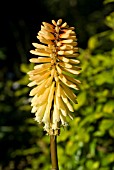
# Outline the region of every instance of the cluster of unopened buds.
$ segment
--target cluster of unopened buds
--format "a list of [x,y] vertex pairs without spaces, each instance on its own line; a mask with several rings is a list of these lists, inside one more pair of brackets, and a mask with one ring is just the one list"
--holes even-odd
[[77,58],[79,54],[78,51],[76,34],[73,27],[69,27],[66,22],[62,24],[62,19],[59,19],[56,23],[53,19],[51,24],[46,22],[42,22],[41,29],[38,33],[37,37],[42,44],[36,43],[32,43],[36,50],[31,50],[30,52],[39,57],[31,58],[30,61],[32,63],[36,63],[33,70],[28,72],[29,78],[31,82],[27,85],[30,87],[35,86],[30,92],[30,96],[33,96],[31,100],[32,111],[31,112],[35,113],[35,120],[40,123],[44,123],[44,130],[50,135],[59,135],[59,130],[61,126],[67,126],[67,117],[73,118],[73,111],[74,113],[73,105],[77,103],[76,96],[72,89],[77,90],[80,88],[78,86],[81,82],[77,80],[77,76],[80,72],[81,67],[77,66],[80,62]]

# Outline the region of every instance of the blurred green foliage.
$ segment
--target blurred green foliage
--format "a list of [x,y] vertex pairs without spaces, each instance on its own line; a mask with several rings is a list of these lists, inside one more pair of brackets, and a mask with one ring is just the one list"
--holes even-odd
[[[65,129],[61,129],[61,134],[58,138],[58,155],[60,170],[114,170],[114,13],[112,10],[114,0],[104,0],[105,7],[104,5],[105,10],[110,8],[109,13],[104,17],[100,15],[102,23],[104,29],[98,32],[98,28],[102,25],[96,25],[96,23],[90,22],[90,24],[81,19],[82,25],[85,23],[86,29],[89,28],[90,33],[86,49],[80,48],[80,56],[82,71],[79,77],[82,82],[80,90],[77,94],[78,104],[74,106],[75,110],[74,117],[75,117],[73,121],[69,121],[69,126]],[[34,120],[34,114],[30,113],[31,108],[29,94],[30,89],[27,86],[29,80],[26,73],[33,68],[33,65],[26,62],[27,59],[23,59],[17,69],[16,74],[17,78],[13,79],[11,74],[6,67],[2,67],[0,74],[0,96],[0,144],[1,153],[0,156],[0,170],[47,170],[51,169],[49,142],[49,136],[45,135],[41,126],[38,125]],[[6,59],[5,49],[0,48],[0,58],[2,64]],[[49,3],[45,0],[46,6],[51,5],[51,11],[53,14],[53,10],[58,10],[53,8],[53,5],[60,1],[49,1]],[[20,44],[20,55],[25,54],[21,41],[20,39],[17,45]],[[67,15],[68,11],[66,10],[57,14],[56,16]],[[70,4],[75,6],[78,1],[72,0]],[[101,14],[101,11],[94,11],[94,14],[97,13]],[[90,12],[87,17],[92,17]],[[62,5],[63,1],[60,6],[61,11],[62,9]],[[82,29],[78,32],[83,32],[83,27]],[[78,13],[77,17],[81,18]],[[64,4],[69,8],[68,4]],[[26,50],[29,48],[29,43]]]

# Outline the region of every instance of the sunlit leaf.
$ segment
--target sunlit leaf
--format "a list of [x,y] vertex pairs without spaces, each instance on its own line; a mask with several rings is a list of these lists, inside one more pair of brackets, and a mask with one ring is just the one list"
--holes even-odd
[[107,102],[104,106],[103,111],[109,113],[113,113],[114,109],[114,100],[111,100]]
[[104,0],[104,4],[110,3],[114,2],[114,0]]

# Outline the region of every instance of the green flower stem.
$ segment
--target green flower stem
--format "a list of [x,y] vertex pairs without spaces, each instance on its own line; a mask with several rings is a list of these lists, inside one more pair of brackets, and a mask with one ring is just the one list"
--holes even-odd
[[58,163],[57,149],[57,137],[53,135],[51,135],[50,138],[50,144],[51,158],[52,166],[52,170],[59,170]]

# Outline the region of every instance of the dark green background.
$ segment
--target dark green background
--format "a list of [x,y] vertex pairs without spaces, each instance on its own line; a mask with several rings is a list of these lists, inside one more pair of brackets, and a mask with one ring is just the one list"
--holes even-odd
[[29,95],[30,90],[27,86],[28,82],[28,77],[26,73],[34,67],[29,63],[29,59],[33,56],[29,52],[32,48],[32,42],[38,42],[36,37],[37,33],[40,29],[42,21],[45,21],[50,23],[52,19],[57,20],[61,18],[71,26],[75,26],[78,39],[78,43],[80,55],[79,58],[81,62],[82,71],[79,78],[82,82],[80,90],[75,92],[78,97],[78,105],[74,105],[75,111],[74,116],[74,120],[69,122],[69,126],[65,129],[61,129],[61,134],[58,138],[58,155],[60,170],[114,170],[114,87],[114,11],[114,0],[45,0],[21,1],[2,1],[0,5],[0,86],[0,170],[47,170],[51,169],[50,151],[49,144],[49,136],[45,135],[42,126],[39,126],[34,120],[34,114],[31,114],[31,109]]

